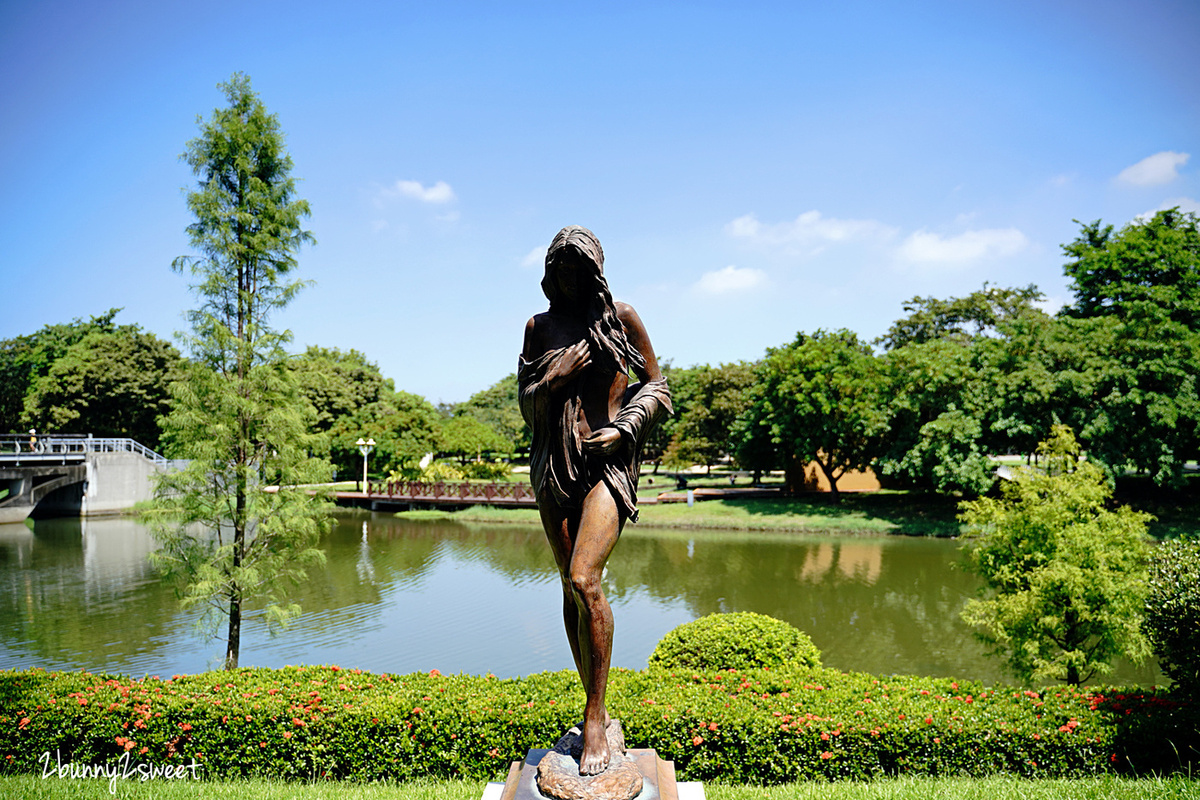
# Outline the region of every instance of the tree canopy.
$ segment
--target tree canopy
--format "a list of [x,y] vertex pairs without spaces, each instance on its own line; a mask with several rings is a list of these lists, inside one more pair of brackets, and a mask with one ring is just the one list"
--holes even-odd
[[46,325],[35,333],[0,341],[0,429],[13,433],[28,426],[23,419],[27,396],[34,381],[47,375],[55,362],[64,355],[70,347],[92,332],[112,332],[115,326],[113,320],[121,309],[113,308],[86,321],[78,318],[69,323]]
[[117,326],[109,331],[93,330],[67,348],[50,366],[47,372],[33,381],[25,398],[24,419],[34,428],[62,433],[90,433],[100,437],[129,437],[153,449],[159,449],[160,431],[158,419],[169,410],[169,384],[178,377],[183,366],[180,355],[174,346],[135,326]]
[[867,468],[881,450],[880,437],[885,433],[887,422],[880,370],[868,344],[862,343],[854,333],[844,329],[831,332],[819,330],[810,335],[799,333],[791,345],[770,349],[756,369],[753,393],[741,430],[743,453],[761,445],[765,438],[777,451],[789,469],[788,490],[798,491],[804,478],[798,473],[808,462],[815,461],[829,482],[835,499],[838,495],[837,481],[847,470]]
[[735,423],[749,405],[748,391],[754,381],[754,366],[746,361],[712,367],[707,365],[672,371],[670,377],[673,401],[677,410],[676,419],[663,460],[671,466],[687,466],[693,464],[703,464],[709,467],[723,457],[733,454],[737,447],[734,439]]
[[981,336],[996,333],[1004,323],[1015,319],[1033,309],[1035,304],[1044,299],[1043,293],[1032,284],[1021,288],[990,287],[986,282],[982,289],[961,298],[938,299],[931,296],[911,298],[903,304],[903,310],[909,315],[896,321],[879,341],[886,349],[891,350],[909,344],[918,344],[945,338],[953,338],[962,341]]
[[475,393],[466,401],[454,406],[451,413],[453,417],[472,417],[489,428],[506,443],[494,449],[506,449],[511,452],[527,450],[530,445],[531,433],[519,410],[517,374],[513,372],[501,379],[490,387]]
[[1079,237],[1062,248],[1071,259],[1063,268],[1072,281],[1075,303],[1063,312],[1072,317],[1110,321],[1107,357],[1111,365],[1099,391],[1100,407],[1094,421],[1082,434],[1096,456],[1113,466],[1131,465],[1152,475],[1159,485],[1181,487],[1187,461],[1200,457],[1200,229],[1196,215],[1171,209],[1134,221],[1117,232],[1098,221],[1083,226]]

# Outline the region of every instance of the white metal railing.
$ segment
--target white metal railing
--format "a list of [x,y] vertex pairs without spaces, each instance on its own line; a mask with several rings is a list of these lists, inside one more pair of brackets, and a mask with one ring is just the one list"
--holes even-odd
[[51,457],[82,456],[88,453],[129,452],[138,454],[161,466],[170,466],[173,462],[131,438],[101,438],[79,434],[0,434],[0,458],[47,456]]

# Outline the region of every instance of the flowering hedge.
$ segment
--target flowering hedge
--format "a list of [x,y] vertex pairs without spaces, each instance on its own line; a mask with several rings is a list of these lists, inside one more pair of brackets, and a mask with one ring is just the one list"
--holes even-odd
[[[532,747],[548,747],[580,715],[584,699],[574,672],[541,673],[518,679],[430,674],[390,675],[331,666],[241,670],[145,679],[90,674],[0,671],[0,773],[41,772],[44,756],[80,764],[111,762],[127,753],[137,763],[168,765],[197,761],[201,776],[228,778],[246,776],[294,779],[401,780],[421,776],[502,779],[509,765]],[[799,667],[681,674],[658,669],[612,672],[608,707],[623,720],[629,746],[652,747],[675,764],[682,779],[770,783],[816,778],[863,778],[901,774],[987,774],[1003,772],[1031,776],[1068,776],[1178,769],[1197,754],[1196,706],[1157,690],[1127,692],[1059,687],[1039,692],[942,679],[873,676]]]

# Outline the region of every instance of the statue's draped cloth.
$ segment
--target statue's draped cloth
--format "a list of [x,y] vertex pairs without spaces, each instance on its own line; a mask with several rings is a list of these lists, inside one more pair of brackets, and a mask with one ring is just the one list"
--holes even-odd
[[561,508],[578,508],[592,487],[602,480],[608,486],[623,517],[637,522],[637,490],[641,450],[652,428],[673,411],[666,379],[631,385],[626,392],[625,403],[611,423],[622,435],[622,445],[616,452],[606,455],[584,451],[579,428],[583,413],[577,387],[580,381],[572,380],[555,393],[551,391],[546,375],[550,367],[568,348],[549,351],[531,363],[520,357],[518,371],[519,401],[523,417],[532,430],[531,479],[535,493],[548,492]]

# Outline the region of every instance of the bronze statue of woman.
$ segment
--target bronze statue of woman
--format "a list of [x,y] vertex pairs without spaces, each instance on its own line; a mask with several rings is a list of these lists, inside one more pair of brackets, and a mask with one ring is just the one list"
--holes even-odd
[[[612,648],[613,616],[601,587],[602,572],[627,519],[636,522],[640,448],[654,425],[672,412],[669,392],[643,324],[631,305],[614,303],[603,273],[603,251],[593,232],[573,225],[557,233],[546,255],[542,289],[550,302],[549,310],[528,320],[518,374],[521,412],[532,430],[531,477],[543,525],[562,580],[564,622],[574,661],[586,693],[582,753],[579,763],[580,775],[597,775],[609,765],[605,695]],[[640,382],[630,385],[630,371]]]

